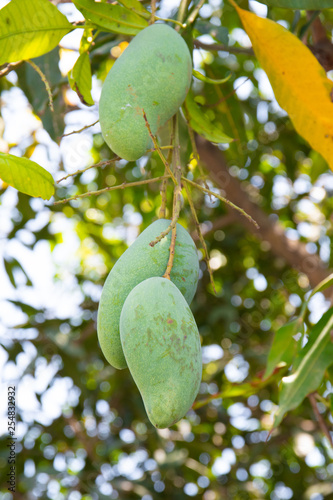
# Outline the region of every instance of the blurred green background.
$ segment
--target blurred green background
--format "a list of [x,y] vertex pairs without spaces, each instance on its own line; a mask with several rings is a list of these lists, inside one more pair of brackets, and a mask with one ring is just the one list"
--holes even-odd
[[[206,500],[290,499],[319,500],[333,499],[333,451],[318,424],[309,400],[288,415],[268,440],[268,433],[277,404],[280,373],[274,375],[267,386],[256,385],[265,367],[274,332],[297,313],[306,295],[331,269],[333,176],[324,160],[295,132],[285,112],[278,105],[266,76],[250,50],[250,43],[233,8],[219,0],[205,2],[193,30],[185,35],[190,46],[194,42],[194,66],[211,78],[223,78],[231,71],[231,79],[220,87],[193,80],[193,92],[206,107],[206,115],[236,141],[230,144],[211,147],[199,139],[198,148],[207,175],[212,175],[225,196],[242,204],[263,227],[259,232],[247,224],[245,218],[215,199],[194,190],[192,196],[207,244],[217,290],[214,295],[187,200],[183,200],[180,222],[192,235],[198,245],[201,273],[197,292],[191,307],[199,328],[203,349],[203,376],[198,401],[222,391],[226,394],[190,411],[185,418],[171,428],[157,431],[149,422],[139,393],[127,369],[119,372],[108,365],[99,348],[96,333],[97,308],[104,280],[116,261],[142,230],[157,218],[161,199],[158,183],[101,194],[54,207],[55,200],[122,183],[163,175],[164,168],[156,152],[133,162],[120,161],[93,168],[59,183],[55,199],[47,202],[28,197],[3,184],[0,193],[0,282],[1,448],[0,455],[1,499],[166,499],[202,498]],[[84,106],[69,86],[66,75],[77,59],[81,32],[76,31],[64,37],[59,48],[35,60],[46,75],[53,91],[55,112],[50,112],[46,90],[38,74],[27,63],[0,79],[0,151],[34,159],[52,173],[56,179],[113,157],[96,125],[78,134],[60,137],[98,120],[98,105]],[[92,97],[98,102],[102,84],[118,52],[112,50],[131,38],[101,31],[90,53],[93,76]],[[7,387],[16,386],[16,494],[8,493]],[[270,8],[251,0],[250,8],[301,35],[308,21],[305,12]],[[330,407],[333,389],[329,372],[318,390],[317,410],[331,430],[333,420]],[[184,118],[181,122],[182,161],[192,180],[201,176],[193,156]],[[308,327],[316,323],[331,304],[329,295],[317,294],[311,299],[306,319]],[[177,17],[177,2],[163,1],[160,6],[160,16]],[[83,19],[72,3],[58,3],[71,22]],[[333,26],[333,13],[326,9],[319,16],[329,37]],[[201,47],[211,43],[220,44],[219,50],[207,51]],[[238,394],[232,391],[235,385],[249,382]],[[311,26],[306,30],[308,43],[313,44]],[[169,187],[168,206],[171,210],[172,194]]]

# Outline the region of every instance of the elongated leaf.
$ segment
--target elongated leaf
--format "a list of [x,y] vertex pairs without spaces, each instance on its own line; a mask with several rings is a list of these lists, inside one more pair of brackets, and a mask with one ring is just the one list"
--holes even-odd
[[268,356],[268,360],[264,378],[269,377],[277,366],[281,366],[282,362],[286,366],[290,365],[296,352],[296,342],[293,336],[299,331],[303,323],[298,318],[280,327],[275,334],[273,342]]
[[277,100],[282,108],[286,110],[297,132],[308,141],[312,148],[319,152],[333,170],[333,123],[332,119],[333,105],[331,97],[332,82],[328,79],[324,70],[310,50],[294,35],[278,24],[268,19],[262,18],[240,8],[231,0],[236,8],[245,29],[251,40],[254,51],[262,67],[266,72],[274,91]]
[[78,95],[82,103],[89,106],[94,105],[94,102],[91,95],[92,81],[91,69],[90,64],[89,55],[85,52],[80,55],[75,64],[73,68],[68,75],[69,82],[71,87]]
[[13,269],[13,262],[8,260],[4,259],[4,265],[6,272],[7,275],[13,287],[16,288],[16,283],[14,278]]
[[184,105],[184,112],[187,119],[191,128],[199,134],[208,140],[215,143],[229,143],[233,141],[233,139],[226,135],[221,128],[219,123],[212,122],[205,113],[203,109],[194,101],[193,97],[190,92],[186,98]]
[[226,77],[222,79],[217,79],[217,80],[209,78],[198,71],[193,69],[192,72],[193,76],[194,76],[198,79],[206,83],[217,85],[222,84],[226,82],[230,79],[232,75],[231,73]]
[[330,274],[327,278],[320,282],[312,291],[308,300],[314,295],[319,292],[321,292],[333,285],[333,274]]
[[276,7],[292,9],[313,10],[321,10],[327,8],[333,8],[333,0],[259,0],[263,3],[269,6]]
[[[260,390],[270,384],[280,376],[280,370],[278,370],[277,373],[271,374],[267,379],[256,378],[249,382],[241,384],[231,384],[221,391],[205,398],[197,401],[193,404],[192,408],[196,409],[200,408],[215,399],[224,398],[248,397],[253,394],[256,394]],[[281,372],[283,369],[281,367]]]
[[21,0],[13,0],[0,10],[0,65],[11,62],[15,62],[36,57],[46,53],[53,49],[65,35],[73,29],[66,17],[48,0],[35,0],[31,1]]
[[59,91],[60,85],[66,81],[62,76],[59,69],[59,48],[58,47],[34,60],[35,64],[41,69],[50,85],[53,92],[53,100],[54,112],[52,112],[49,106],[49,98],[44,83],[37,72],[28,64],[21,65],[17,68],[18,82],[20,87],[24,92],[29,101],[32,106],[33,110],[42,120],[43,126],[53,140],[57,141],[59,137],[63,134],[65,124],[64,123],[65,105],[63,93]]
[[200,33],[204,34],[208,34],[210,35],[220,42],[225,45],[228,45],[229,41],[228,33],[228,29],[226,27],[222,26],[217,26],[210,23],[209,21],[198,19],[195,24],[195,29],[197,29]]
[[150,17],[150,13],[139,0],[118,0],[118,3],[122,5],[126,8],[142,15],[144,15],[144,17]]
[[28,159],[14,156],[15,155],[5,154],[0,152],[0,178],[5,182],[19,191],[34,197],[40,197],[49,200],[54,193],[54,182],[51,174],[38,164]]
[[[18,307],[21,311],[25,313],[29,316],[37,314],[42,312],[42,310],[36,308],[28,304],[26,304],[23,302],[17,300],[7,299],[8,301],[9,302]],[[30,327],[32,326],[30,325],[29,325]]]
[[120,5],[107,4],[94,2],[93,0],[73,0],[76,6],[87,19],[97,26],[102,28],[107,31],[130,35],[135,35],[144,28],[148,26],[148,22],[139,15],[132,11],[125,8]]
[[333,362],[333,344],[331,340],[331,333],[333,326],[333,308],[330,308],[313,328],[309,334],[309,339],[307,344],[300,352],[295,362],[293,373],[287,377],[282,378],[282,387],[279,400],[279,407],[275,415],[274,426],[279,425],[285,413],[299,406],[307,395],[316,390],[322,381],[325,371]]
[[26,278],[26,286],[32,286],[32,283],[30,279],[22,265],[15,258],[7,259],[4,258],[4,264],[8,277],[10,280],[13,286],[15,287],[17,286],[15,281],[14,272],[15,268],[19,268],[25,276]]

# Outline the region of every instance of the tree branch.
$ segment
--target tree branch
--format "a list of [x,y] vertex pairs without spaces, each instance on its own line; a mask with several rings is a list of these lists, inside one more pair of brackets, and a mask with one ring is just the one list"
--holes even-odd
[[215,43],[211,44],[204,43],[197,39],[196,38],[193,42],[195,48],[201,48],[208,51],[223,51],[235,54],[246,54],[250,56],[254,56],[254,51],[250,48],[235,47],[222,44]]
[[68,198],[57,201],[52,204],[57,205],[65,203],[79,199],[95,195],[98,195],[105,192],[112,191],[120,189],[124,189],[128,187],[132,187],[142,185],[163,181],[166,178],[164,176],[152,178],[134,182],[130,183],[124,182],[119,185],[107,187],[96,191],[91,191]]
[[4,77],[5,76],[13,70],[14,70],[18,67],[23,64],[24,61],[17,61],[19,62],[5,64],[0,67],[0,78]]
[[[197,137],[197,145],[199,154],[202,160],[210,174],[210,176],[217,186],[227,191],[229,199],[249,214],[258,222],[260,229],[258,229],[247,219],[242,216],[238,211],[231,210],[235,217],[246,229],[253,233],[263,240],[269,242],[272,251],[276,256],[284,258],[287,263],[292,267],[306,274],[312,287],[314,287],[331,273],[325,268],[325,264],[321,260],[318,255],[308,253],[305,244],[301,242],[288,239],[283,228],[278,222],[274,222],[267,214],[262,211],[260,207],[251,201],[243,188],[242,183],[230,175],[225,159],[221,151],[215,146],[201,137]],[[328,288],[328,297],[332,294]]]
[[[333,46],[330,39],[327,37],[326,30],[318,16],[313,21],[311,25],[312,38],[313,42],[313,46],[309,46],[309,48],[322,66],[323,66],[326,71],[330,71],[333,67]],[[307,11],[307,19],[310,19],[313,14],[313,11]]]
[[326,437],[332,448],[333,448],[333,442],[332,437],[324,419],[323,418],[318,409],[316,400],[315,395],[315,393],[308,394],[308,398],[310,402],[317,421],[320,428],[323,433]]

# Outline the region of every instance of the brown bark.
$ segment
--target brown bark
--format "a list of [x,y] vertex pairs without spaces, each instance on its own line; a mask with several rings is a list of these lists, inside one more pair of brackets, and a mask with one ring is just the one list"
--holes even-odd
[[318,42],[314,45],[309,47],[312,52],[319,62],[323,67],[325,71],[329,71],[333,69],[333,46],[327,38],[326,40],[322,40]]
[[257,204],[251,201],[242,184],[239,180],[230,175],[225,159],[222,152],[218,148],[202,138],[198,137],[197,142],[198,152],[202,160],[209,172],[211,178],[219,188],[224,190],[228,199],[251,215],[259,225],[261,229],[258,229],[247,219],[234,209],[228,208],[229,212],[233,214],[236,220],[240,223],[247,229],[263,240],[269,242],[272,253],[279,257],[281,257],[292,267],[306,274],[312,287],[314,287],[329,275],[329,271],[321,260],[317,254],[309,254],[304,243],[288,239],[282,226],[265,213]]
[[[313,21],[311,25],[312,41],[313,45],[309,47],[312,52],[322,66],[324,67],[325,71],[330,71],[333,67],[333,46],[330,39],[327,36],[326,30],[318,16]],[[311,19],[313,12],[311,11],[307,11],[307,20]]]
[[197,39],[193,40],[193,42],[194,48],[201,48],[205,50],[212,51],[224,51],[235,54],[247,54],[253,57],[254,53],[252,48],[239,47],[227,46],[223,44],[215,43],[210,43],[208,44],[201,41]]

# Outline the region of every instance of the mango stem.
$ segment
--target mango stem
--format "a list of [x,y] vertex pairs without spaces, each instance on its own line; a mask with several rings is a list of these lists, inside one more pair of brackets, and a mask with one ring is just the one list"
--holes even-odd
[[[167,201],[167,197],[168,179],[164,179],[161,184],[161,190],[160,188],[161,198],[161,204],[159,212],[159,218],[165,218],[166,216]],[[170,128],[170,122],[169,120],[170,134],[170,145],[171,143],[170,149],[168,153],[167,162],[169,165],[172,160],[173,149],[174,135],[174,129],[172,125]],[[164,176],[165,175],[167,175],[167,170],[165,166]]]
[[169,250],[169,257],[166,270],[163,277],[170,280],[170,276],[173,264],[174,258],[176,241],[177,231],[177,227],[176,225],[179,218],[180,211],[181,207],[181,188],[182,190],[181,181],[181,169],[180,148],[178,126],[178,113],[174,117],[173,124],[175,143],[173,151],[173,162],[174,172],[177,182],[174,188],[173,205],[173,211],[172,220],[171,224],[173,224],[172,231],[171,242]]
[[156,138],[152,133],[146,114],[144,110],[142,108],[143,116],[144,120],[150,136],[153,142],[154,146],[160,157],[162,162],[167,170],[169,175],[172,179],[175,184],[177,184],[176,178],[175,177],[171,170],[169,165],[162,152],[157,142]]
[[172,220],[168,227],[163,231],[153,240],[148,244],[152,247],[153,247],[158,243],[165,237],[169,234],[170,230],[171,232],[175,226],[177,221]]

